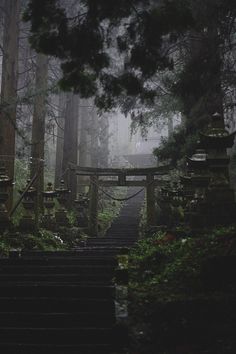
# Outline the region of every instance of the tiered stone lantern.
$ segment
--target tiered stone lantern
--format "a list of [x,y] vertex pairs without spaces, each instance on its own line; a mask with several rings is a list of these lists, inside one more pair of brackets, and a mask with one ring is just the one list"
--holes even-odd
[[[206,132],[200,134],[200,144],[203,149],[197,149],[195,154],[192,157],[187,159],[187,164],[188,174],[181,179],[186,197],[186,212],[185,210],[186,219],[192,227],[214,226],[218,224],[225,225],[235,222],[236,206],[233,189],[230,187],[228,166],[230,158],[227,154],[227,148],[232,148],[234,141],[235,133],[230,134],[225,129],[223,117],[216,112],[212,117],[212,121]],[[191,193],[193,193],[193,197],[190,199]]]
[[[32,185],[26,192],[22,190],[19,191],[20,195],[24,194],[22,204],[24,208],[24,214],[20,221],[19,228],[23,231],[34,231],[35,229],[35,202],[37,191]],[[30,181],[30,180],[27,180],[27,183],[26,188]]]
[[0,166],[0,232],[1,232],[5,230],[10,226],[10,221],[5,203],[7,202],[9,195],[9,188],[13,186],[12,180],[8,177],[7,172],[5,166],[1,165],[3,166]]
[[231,148],[233,146],[236,132],[230,134],[226,131],[223,118],[219,113],[215,113],[212,117],[212,121],[208,130],[200,135],[201,143],[203,147],[207,150],[207,162],[210,174],[210,180],[206,195],[204,206],[204,214],[207,215],[207,220],[209,225],[221,224],[226,225],[235,221],[236,209],[234,194],[234,190],[230,187],[229,178],[229,170],[228,170],[230,158],[227,154],[227,148]]
[[208,169],[207,155],[205,149],[197,149],[195,153],[191,158],[187,158],[187,167],[190,172],[189,178],[190,184],[192,188],[192,195],[191,199],[189,198],[186,208],[185,215],[190,224],[196,226],[200,226],[205,224],[205,216],[201,212],[201,205],[204,201],[206,196],[206,191],[209,184],[210,178],[209,174]]
[[180,190],[179,186],[176,182],[174,183],[173,183],[172,187],[168,190],[168,194],[171,200],[171,202],[172,206],[177,208],[178,207],[182,204],[182,194]]
[[171,203],[172,199],[170,193],[170,186],[168,182],[166,185],[166,186],[161,188],[159,195],[159,196],[160,216],[158,221],[160,225],[166,225],[170,226],[171,222],[172,210]]
[[48,229],[52,229],[55,223],[55,221],[53,213],[55,204],[54,200],[55,196],[56,198],[57,192],[53,190],[53,186],[52,183],[49,182],[45,191],[42,192],[42,193],[44,200],[45,213],[43,219],[44,228],[45,227]]
[[56,224],[59,226],[69,226],[69,220],[67,216],[66,205],[68,198],[68,196],[70,192],[68,188],[65,188],[65,184],[64,180],[61,180],[59,188],[55,189],[56,194],[59,205],[59,210],[56,211],[55,216]]
[[189,172],[188,174],[180,177],[180,181],[183,187],[182,189],[183,201],[183,207],[186,208],[186,207],[191,200],[193,199],[194,195],[194,190],[191,179],[191,175]]

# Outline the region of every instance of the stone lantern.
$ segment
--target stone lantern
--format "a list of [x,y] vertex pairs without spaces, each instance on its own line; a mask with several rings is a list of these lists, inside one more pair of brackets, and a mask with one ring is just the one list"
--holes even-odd
[[166,186],[161,188],[159,196],[159,200],[158,205],[159,203],[160,211],[159,224],[164,225],[168,225],[168,227],[169,227],[171,223],[172,211],[171,199],[172,199],[170,195],[170,187],[168,183],[167,184]]
[[179,207],[182,203],[182,194],[180,189],[178,183],[174,182],[172,186],[169,190],[168,192],[170,199],[171,197],[170,201],[173,207]]
[[[24,231],[34,231],[36,226],[35,225],[35,204],[37,193],[37,189],[32,186],[25,192],[24,190],[20,190],[19,193],[24,195],[23,198],[22,204],[24,208],[24,214],[20,221],[19,228]],[[30,180],[27,180],[27,186],[30,182]]]
[[183,206],[186,207],[186,206],[190,200],[194,197],[194,188],[192,184],[191,178],[191,174],[189,174],[180,177],[180,181],[183,187],[182,191],[183,197]]
[[187,163],[188,167],[192,170],[191,178],[191,182],[194,190],[194,197],[200,200],[205,198],[206,189],[209,183],[210,179],[210,177],[208,171],[207,155],[205,150],[203,149],[197,149],[195,153],[193,154],[191,158],[187,158]]
[[223,118],[219,113],[215,113],[212,117],[212,121],[210,126],[206,132],[200,134],[201,143],[207,151],[207,162],[209,167],[210,177],[209,185],[206,193],[205,208],[205,213],[207,214],[208,224],[212,225],[219,224],[227,225],[235,221],[236,206],[234,196],[234,192],[229,183],[229,170],[228,170],[230,158],[227,154],[227,149],[233,147],[236,132],[230,134],[230,133],[226,131]]
[[54,217],[53,212],[55,204],[54,200],[55,196],[56,198],[57,192],[53,190],[53,186],[51,182],[49,182],[45,191],[42,192],[42,193],[44,200],[44,206],[46,211],[43,218],[43,222],[45,227],[51,229],[54,223]]
[[[207,154],[205,150],[199,147],[198,147],[195,152],[191,157],[186,157],[186,164],[187,170],[186,175],[181,177],[181,183],[183,186],[183,198],[184,216],[185,222],[190,223],[191,227],[192,226],[204,224],[204,216],[202,216],[200,211],[199,206],[204,200],[206,194],[206,190],[208,186],[210,178],[209,176],[207,160]],[[197,144],[200,145],[200,142]]]
[[59,205],[59,209],[57,210],[55,214],[56,224],[59,226],[69,226],[69,220],[67,216],[66,205],[68,198],[68,196],[70,192],[68,188],[65,188],[65,184],[64,180],[61,180],[59,188],[55,189],[56,194]]
[[9,188],[13,186],[12,180],[7,176],[7,172],[5,167],[3,166],[4,165],[0,166],[0,232],[3,231],[9,227],[10,223],[10,222],[7,209],[5,204],[8,200],[9,194],[8,192]]

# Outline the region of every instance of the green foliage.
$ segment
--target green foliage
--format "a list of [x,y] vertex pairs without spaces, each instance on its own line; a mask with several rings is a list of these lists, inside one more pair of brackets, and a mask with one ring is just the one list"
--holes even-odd
[[[119,201],[115,201],[111,199],[106,199],[101,201],[103,205],[100,209],[98,215],[98,222],[101,234],[104,235],[106,231],[110,226],[113,221],[119,214],[120,209],[123,203]],[[115,198],[121,198],[125,197],[126,193],[126,189],[124,188],[114,188],[112,194]]]
[[[97,80],[100,81],[99,89],[103,88],[105,95],[119,95],[127,90],[129,95],[141,95],[141,90],[136,88],[142,85],[145,89],[145,80],[155,75],[157,71],[173,67],[173,62],[166,47],[177,43],[180,38],[191,31],[206,32],[206,28],[211,31],[220,26],[223,36],[230,32],[231,19],[235,15],[236,5],[232,1],[192,0],[163,0],[158,2],[139,0],[128,1],[120,0],[105,1],[101,0],[94,1],[84,0],[78,3],[74,18],[68,17],[64,8],[55,0],[40,1],[30,0],[23,20],[31,22],[31,43],[34,48],[47,54],[58,57],[63,60],[62,70],[64,75],[62,81],[63,87],[67,89],[73,88],[86,97],[94,94]],[[117,85],[113,85],[114,90],[110,91],[110,85],[104,84],[104,71],[108,82],[113,75],[111,71],[103,70],[109,67],[113,69],[112,64],[112,54],[107,51],[108,47],[115,48],[115,43],[114,39],[118,32],[116,49],[122,51],[129,49],[130,56],[126,55],[124,68],[116,74],[116,78],[121,84],[117,92]],[[217,56],[210,56],[211,63],[217,60]],[[201,65],[209,66],[201,57]],[[138,78],[134,73],[135,71],[140,74]],[[197,69],[194,74],[198,80]],[[130,82],[133,89],[128,89]],[[209,76],[210,74],[204,78],[205,82]],[[123,81],[123,75],[128,76]],[[196,85],[195,90],[200,85]]]
[[110,226],[113,220],[118,216],[119,212],[119,208],[117,204],[113,204],[112,207],[106,208],[98,213],[98,221],[101,234],[104,234],[105,232]]
[[0,243],[0,252],[3,254],[7,254],[11,250],[17,249],[24,250],[42,250],[47,251],[58,250],[62,250],[67,248],[66,246],[58,234],[51,232],[47,230],[41,229],[38,233],[30,234],[23,233],[17,232],[14,233],[10,232],[6,232],[1,236]]
[[[24,15],[24,21],[31,21],[31,44],[37,50],[57,57],[63,60],[62,68],[63,76],[61,83],[62,87],[68,90],[72,88],[85,97],[92,96],[97,89],[97,79],[100,83],[99,87],[103,89],[107,101],[108,97],[122,94],[146,96],[150,96],[144,85],[144,81],[152,76],[159,70],[173,67],[173,62],[162,48],[164,36],[171,34],[171,43],[176,42],[178,37],[195,25],[195,22],[189,0],[173,1],[162,0],[158,5],[150,1],[136,0],[131,2],[122,0],[112,1],[97,0],[96,2],[88,0],[82,1],[73,19],[67,18],[65,9],[55,0],[43,1],[39,3],[35,0],[30,0]],[[122,34],[118,36],[116,49],[122,51],[130,48],[130,57],[126,57],[126,64],[113,80],[118,82],[119,90],[117,90],[117,83],[110,85],[112,74],[104,69],[112,66],[111,56],[107,50],[107,46],[114,48],[114,27],[118,34],[122,27]],[[139,77],[135,74],[135,70],[140,73]],[[104,82],[104,72],[106,72],[106,79]],[[127,22],[124,27],[123,19]]]
[[81,241],[85,240],[88,236],[83,233],[79,228],[73,227],[67,228],[62,226],[58,231],[54,232],[45,229],[41,229],[37,232],[32,233],[10,232],[6,232],[2,235],[0,235],[0,254],[7,255],[9,251],[17,249],[22,250],[39,250],[48,251],[67,250],[80,245]]
[[[178,353],[212,353],[217,352],[218,342],[222,342],[222,353],[232,353],[235,341],[230,332],[234,326],[235,316],[231,316],[235,301],[235,286],[228,286],[227,281],[231,282],[234,277],[234,269],[236,250],[236,226],[223,227],[193,235],[191,231],[181,227],[173,233],[169,232],[159,232],[149,238],[141,240],[136,248],[130,253],[129,268],[130,281],[129,292],[129,304],[130,326],[136,352],[143,354],[149,353],[155,354],[158,347],[158,352],[165,354]],[[211,328],[211,338],[218,338],[216,346],[211,341],[207,341],[209,334],[209,328]],[[187,342],[186,347],[186,333],[188,333]],[[222,332],[223,328],[230,329]],[[225,263],[229,264],[224,268]],[[210,284],[214,284],[212,289]],[[203,326],[203,330],[199,331]]]
[[200,273],[203,262],[209,258],[215,256],[222,256],[228,254],[236,254],[235,239],[236,231],[236,227],[222,227],[213,230],[199,236],[195,235],[194,237],[189,233],[182,237],[178,237],[174,234],[170,232],[159,232],[153,236],[139,241],[138,246],[130,253],[130,265],[131,287],[134,293],[142,293],[146,297],[154,297],[156,298],[160,296],[164,299],[168,299],[169,297],[193,295],[203,292],[200,277]]
[[69,227],[60,227],[58,234],[59,238],[63,241],[63,246],[67,249],[71,249],[77,246],[80,246],[81,244],[88,236],[82,231],[77,227],[71,227],[73,226]]
[[72,226],[76,224],[76,211],[74,210],[70,210],[67,212],[67,216],[69,220],[69,224]]
[[[114,107],[122,106],[124,111],[136,110],[138,104],[140,108],[154,106],[163,96],[170,100],[180,103],[181,111],[186,118],[186,136],[190,136],[186,145],[191,145],[191,141],[195,139],[195,132],[207,125],[208,117],[216,111],[222,112],[223,96],[222,87],[226,88],[233,83],[231,69],[227,72],[225,64],[226,57],[230,57],[229,52],[232,51],[231,38],[235,32],[234,22],[236,14],[235,0],[163,0],[159,1],[145,0],[134,0],[130,1],[120,0],[82,0],[77,2],[76,11],[70,19],[61,2],[54,0],[30,0],[23,18],[31,23],[31,43],[34,49],[61,59],[63,76],[60,82],[62,89],[78,92],[83,97],[95,96],[95,103],[100,109],[110,110]],[[163,147],[157,154],[169,157],[173,151],[174,141]],[[156,75],[161,72],[173,73],[163,86],[159,79],[155,83]],[[191,150],[192,146],[187,146],[186,149],[180,149],[174,157],[175,161],[182,157],[185,152]],[[148,113],[143,120],[138,113],[138,124],[143,125],[150,121]],[[165,118],[165,106],[160,111]]]
[[178,127],[175,131],[172,136],[168,139],[162,139],[161,145],[153,151],[154,155],[158,157],[162,161],[170,159],[171,163],[176,166],[178,161],[179,161],[187,156],[191,156],[196,148],[198,139],[198,134],[190,135],[186,135],[186,130],[182,127]]

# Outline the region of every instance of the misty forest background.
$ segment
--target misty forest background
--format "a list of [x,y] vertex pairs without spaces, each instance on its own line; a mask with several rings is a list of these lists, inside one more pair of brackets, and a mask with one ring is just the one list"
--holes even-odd
[[[9,212],[19,197],[18,190],[24,190],[28,179],[39,176],[34,186],[42,192],[50,180],[57,188],[62,178],[71,191],[67,205],[70,211],[77,194],[87,192],[73,175],[68,173],[70,168],[77,165],[91,167],[134,167],[130,158],[139,155],[139,167],[145,167],[145,156],[149,156],[148,166],[171,165],[169,192],[175,192],[176,183],[186,173],[186,156],[192,156],[199,144],[199,133],[209,129],[213,113],[218,112],[224,119],[226,130],[213,138],[226,141],[236,129],[236,0],[0,0],[0,66],[1,90],[0,113],[0,161],[5,163],[9,177],[16,182],[7,204]],[[224,215],[235,215],[233,192],[224,178],[223,203],[210,203],[205,214],[201,214],[197,220],[211,222],[195,229],[184,223],[184,207],[178,209],[179,205],[171,193],[168,200],[163,188],[163,200],[153,193],[156,217],[162,212],[166,216],[157,227],[147,228],[144,207],[141,212],[140,238],[129,254],[129,266],[126,255],[122,261],[129,270],[129,325],[135,353],[170,353],[235,353],[235,266],[236,262],[235,221],[230,225],[217,219],[218,211]],[[42,229],[30,235],[19,234],[16,227],[13,232],[1,234],[0,247],[1,254],[7,255],[11,249],[63,250],[81,246],[81,240],[87,242],[88,236],[71,218],[68,228],[50,231]],[[99,227],[105,232],[119,212],[122,205],[99,197]],[[236,143],[228,152],[230,159],[230,181],[232,189],[236,189]],[[227,178],[228,159],[223,145],[212,152]],[[123,197],[127,190],[120,192],[118,188],[111,188],[114,196]],[[232,199],[232,212],[223,205],[228,196]],[[44,209],[41,193],[35,208]],[[216,180],[220,193],[222,179]],[[15,217],[19,217],[22,209],[18,208]],[[208,211],[213,220],[206,220]],[[1,213],[6,216],[7,212],[3,207]],[[2,190],[3,199],[7,194]]]
[[[85,166],[106,167],[119,155],[119,125],[125,125],[120,137],[129,129],[127,123],[130,119],[132,132],[139,129],[139,135],[129,147],[129,135],[123,143],[123,149],[131,153],[142,143],[141,135],[145,135],[152,126],[151,136],[155,136],[154,143],[154,153],[159,162],[163,160],[181,168],[186,155],[193,153],[198,137],[198,131],[208,125],[211,114],[216,111],[223,113],[229,132],[235,129],[235,43],[235,5],[233,1],[192,1],[188,0],[174,1],[95,1],[27,1],[1,1],[1,133],[0,146],[1,156],[5,158],[10,176],[15,175],[16,184],[33,175],[43,159],[46,179],[54,179],[56,186],[67,169],[69,163]],[[231,163],[231,183],[235,184],[234,152],[233,148]],[[39,182],[42,191],[44,177]],[[122,115],[128,116],[128,120],[120,119]],[[29,173],[29,161],[32,157]]]

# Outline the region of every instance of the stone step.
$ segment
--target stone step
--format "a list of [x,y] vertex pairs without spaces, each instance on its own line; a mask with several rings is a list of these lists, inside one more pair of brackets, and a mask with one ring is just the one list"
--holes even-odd
[[[43,260],[47,260],[47,259],[51,261],[55,258],[59,265],[60,263],[63,264],[74,262],[81,263],[86,259],[89,258],[87,254],[83,256],[75,249],[70,253],[71,252],[66,252],[65,256],[64,257],[63,252],[57,251],[48,252],[40,251],[28,251],[22,252],[19,258],[22,259],[31,259],[40,258]],[[96,259],[98,263],[103,260],[114,262],[115,261],[113,255],[108,253],[109,254],[95,255],[91,255],[91,261],[96,261]],[[10,258],[14,258],[15,257],[11,257],[12,253],[14,256],[14,252],[12,252],[11,254],[10,252]]]
[[116,241],[109,240],[105,241],[92,241],[87,243],[88,246],[97,246],[95,245],[102,246],[108,246],[106,247],[112,246],[116,247],[130,245],[128,246],[132,246],[135,242],[136,241],[132,241],[126,242],[128,241]]
[[111,326],[115,324],[115,318],[113,313],[98,313],[76,312],[69,313],[67,312],[59,312],[43,313],[31,312],[26,313],[24,312],[0,312],[0,327],[26,327],[43,328],[46,324],[48,328],[52,327],[53,328],[79,327],[82,325],[87,327],[91,327],[109,325]]
[[49,275],[47,274],[62,275],[69,275],[67,276],[74,275],[72,276],[85,274],[88,275],[98,275],[105,274],[112,275],[115,269],[114,265],[101,266],[99,265],[95,267],[91,265],[63,265],[65,266],[59,265],[47,265],[49,266],[41,265],[31,265],[30,267],[26,265],[17,265],[0,265],[0,276],[6,276],[10,274],[38,274],[42,275],[44,274]]
[[121,254],[127,250],[127,246],[126,245],[116,246],[117,245],[108,246],[110,245],[106,246],[95,247],[92,245],[85,245],[82,247],[76,248],[78,252],[79,252],[82,254],[87,253],[91,254],[95,254],[110,253],[114,255],[114,257],[117,257],[117,255]]
[[108,328],[103,328],[100,326],[98,327],[80,327],[76,328],[72,327],[62,328],[39,328],[23,327],[19,328],[9,327],[0,327],[0,342],[15,343],[22,343],[33,344],[37,343],[50,344],[65,344],[69,345],[76,344],[85,345],[89,343],[98,344],[112,344],[113,334],[112,329]]
[[133,236],[128,238],[122,236],[110,237],[108,236],[104,238],[89,238],[86,243],[95,242],[135,242],[137,239],[138,238]]
[[132,237],[128,238],[124,237],[117,237],[115,238],[111,237],[107,237],[105,238],[100,238],[88,239],[86,243],[88,244],[92,242],[105,242],[109,243],[111,242],[119,244],[120,243],[131,243],[136,241],[137,239],[137,237]]
[[63,283],[63,285],[70,283],[79,284],[84,284],[101,283],[105,285],[111,283],[111,280],[115,273],[116,272],[107,272],[98,273],[94,272],[94,274],[84,272],[81,274],[59,274],[51,273],[53,274],[42,273],[38,274],[36,273],[24,274],[26,273],[6,274],[0,274],[0,286],[2,282],[44,282],[51,283],[53,282],[58,283]]
[[[65,260],[68,259],[76,260],[78,256],[78,255],[76,250],[71,250],[73,251],[21,251],[21,258],[41,257],[46,258],[50,258],[54,257],[58,259],[64,258]],[[15,252],[10,252],[10,257],[12,254],[13,256]]]
[[124,242],[127,243],[134,242],[138,239],[137,238],[136,236],[132,236],[128,237],[118,236],[120,237],[107,237],[103,239],[103,238],[92,239],[88,239],[86,243],[88,244],[90,242],[113,242],[120,243]]
[[101,256],[103,255],[98,256],[94,255],[92,256],[83,256],[81,255],[77,257],[71,258],[57,258],[56,255],[51,257],[38,255],[33,257],[25,258],[27,257],[17,258],[4,258],[0,259],[0,267],[6,265],[14,265],[19,266],[23,265],[31,267],[31,266],[38,265],[46,266],[53,265],[57,266],[80,265],[106,266],[117,266],[117,261],[114,256]]
[[27,312],[48,313],[61,311],[62,312],[83,312],[96,314],[99,313],[115,313],[115,306],[113,298],[106,299],[88,298],[82,298],[68,297],[64,298],[62,297],[33,297],[29,296],[25,297],[16,297],[13,293],[11,296],[5,297],[0,297],[0,312]]
[[97,344],[95,345],[91,344],[83,345],[79,344],[71,345],[44,344],[40,343],[36,344],[28,344],[20,342],[15,344],[5,342],[0,344],[0,352],[4,354],[55,354],[53,353],[60,354],[112,354],[112,349],[110,345],[102,344]]
[[41,298],[45,297],[50,298],[69,298],[72,296],[78,299],[99,299],[114,298],[114,287],[112,286],[97,285],[97,286],[92,285],[70,284],[51,283],[35,282],[28,283],[12,282],[0,283],[0,302],[2,298],[11,297],[13,293],[18,299],[23,298],[28,296],[36,298]]
[[0,274],[16,274],[20,273],[35,274],[63,274],[85,274],[83,273],[90,274],[98,274],[105,273],[112,274],[114,270],[114,265],[108,266],[98,265],[95,267],[91,265],[53,265],[32,265],[29,267],[26,265],[13,265],[10,264],[6,265],[1,265],[0,261]]

